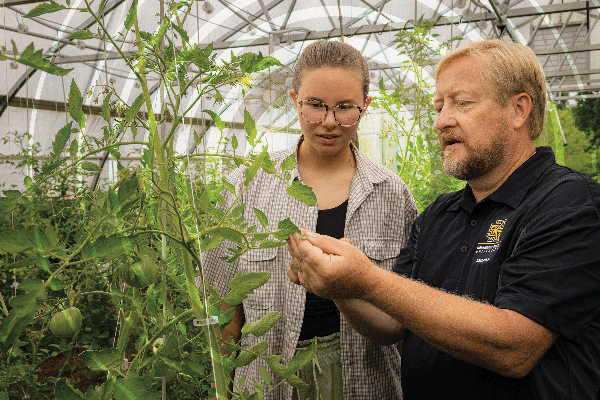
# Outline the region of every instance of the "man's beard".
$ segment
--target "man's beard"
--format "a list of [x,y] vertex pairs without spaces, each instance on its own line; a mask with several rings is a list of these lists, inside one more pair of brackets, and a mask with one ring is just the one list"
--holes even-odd
[[507,137],[506,126],[501,126],[502,131],[490,131],[489,133],[494,138],[492,142],[487,145],[472,146],[465,142],[461,142],[466,151],[466,157],[460,159],[453,151],[443,150],[441,154],[444,172],[458,179],[467,181],[481,177],[491,171],[505,160],[507,153],[506,141]]

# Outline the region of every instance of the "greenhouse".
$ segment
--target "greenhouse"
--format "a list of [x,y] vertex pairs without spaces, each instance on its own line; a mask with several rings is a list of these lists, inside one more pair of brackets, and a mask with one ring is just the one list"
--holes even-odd
[[[445,168],[443,146],[452,146],[461,136],[444,137],[440,98],[436,96],[436,66],[446,55],[470,43],[491,39],[523,45],[533,51],[545,76],[544,119],[534,146],[550,146],[558,163],[600,182],[600,0],[414,0],[0,0],[0,254],[0,399],[277,399],[298,398],[307,385],[301,371],[317,362],[318,340],[301,350],[286,315],[290,292],[316,304],[302,279],[297,289],[286,277],[287,266],[296,259],[287,238],[303,229],[317,231],[324,203],[338,207],[340,198],[362,223],[342,220],[342,233],[377,266],[390,270],[407,239],[387,243],[360,241],[370,230],[362,225],[378,222],[388,235],[409,235],[411,221],[442,194],[462,190],[473,177],[457,178]],[[354,168],[347,178],[340,170],[329,186],[319,183],[329,175],[326,166],[310,175],[297,160],[309,128],[328,124],[335,129],[354,134],[348,151]],[[354,102],[342,97],[354,78],[344,68],[329,65],[299,73],[303,52],[325,41],[350,45],[368,68],[365,95]],[[402,398],[401,389],[385,389],[387,377],[370,378],[367,372],[389,350],[369,356],[372,345],[356,338],[357,373],[343,366],[343,396],[334,399]],[[354,203],[352,191],[362,162],[412,193],[372,200],[379,211],[371,219]],[[320,70],[341,72],[324,80],[340,90],[333,105],[322,98],[298,100],[301,82]],[[214,269],[249,264],[221,282]],[[228,327],[245,321],[245,325],[227,340],[220,335]],[[504,224],[498,217],[486,235],[500,237]],[[287,263],[276,269],[268,261],[281,256]],[[402,346],[388,346],[398,361]],[[337,332],[354,329],[342,319]],[[271,296],[271,306],[262,305],[262,296]],[[339,138],[318,136],[329,145]],[[380,387],[381,392],[364,390],[362,386]]]

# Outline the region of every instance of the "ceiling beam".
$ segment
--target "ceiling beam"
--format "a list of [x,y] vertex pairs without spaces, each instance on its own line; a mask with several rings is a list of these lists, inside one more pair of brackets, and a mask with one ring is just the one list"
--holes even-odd
[[600,93],[596,94],[580,95],[576,95],[558,96],[554,98],[554,101],[565,101],[570,100],[589,99],[600,98]]
[[584,83],[580,84],[570,84],[559,86],[553,86],[549,89],[554,93],[565,92],[572,92],[595,91],[600,91],[600,83],[596,82]]
[[5,6],[5,7],[22,5],[39,3],[44,1],[46,0],[0,0],[0,7]]
[[[579,10],[596,9],[600,8],[600,1],[591,1],[588,7],[585,1],[536,7],[530,7],[508,10],[505,17],[509,18],[536,15],[542,15]],[[381,32],[395,32],[412,28],[412,23],[409,21],[400,23],[391,23],[372,25],[365,25],[358,27],[344,29],[344,35],[348,37],[359,35],[368,35]],[[213,43],[213,49],[218,50],[233,48],[263,46],[269,46],[269,37],[260,37],[262,38],[231,41],[222,41]],[[289,39],[295,42],[335,38],[341,35],[340,29],[332,29],[327,31],[318,31],[307,33],[300,33],[288,34]],[[493,13],[480,13],[453,21],[448,20],[444,17],[436,20],[436,25],[443,25],[455,23],[479,22],[483,20],[496,20]],[[562,49],[542,50],[535,51],[537,55],[559,54],[573,52],[580,52],[600,50],[600,45],[588,45],[566,50]],[[94,61],[106,58],[100,55],[66,57],[61,58],[55,57],[52,62],[59,63],[70,63],[88,61]],[[106,59],[117,59],[121,57],[118,52],[107,52]],[[208,43],[199,45],[204,48]]]
[[568,70],[550,73],[545,74],[546,79],[547,78],[563,77],[576,76],[587,75],[600,74],[600,69],[578,69],[576,74],[573,70]]
[[[9,104],[11,107],[20,108],[24,108],[60,112],[67,112],[67,108],[68,104],[63,102],[35,99],[31,99],[20,97],[14,97]],[[186,125],[205,126],[212,122],[211,118],[206,119],[193,117],[194,118],[185,117],[183,123]],[[102,106],[88,105],[84,104],[82,107],[83,112],[87,115],[100,116],[102,111]],[[238,129],[245,129],[243,123],[232,123],[224,121],[227,127]],[[143,119],[148,119],[148,114],[145,112],[141,112],[137,115]],[[114,113],[111,113],[111,117],[120,118],[118,114]],[[158,120],[162,117],[158,113],[155,118]],[[168,122],[172,122],[172,118],[168,118]]]
[[542,49],[534,50],[535,54],[539,56],[542,55],[550,55],[572,53],[587,52],[596,51],[600,50],[600,44],[596,44],[592,45],[574,46],[569,46],[565,45],[566,48],[561,48],[559,45],[551,49]]

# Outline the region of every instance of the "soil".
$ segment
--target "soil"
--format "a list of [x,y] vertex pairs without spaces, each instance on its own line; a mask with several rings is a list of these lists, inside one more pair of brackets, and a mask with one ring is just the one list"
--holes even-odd
[[[88,369],[82,358],[75,354],[73,354],[63,372],[61,377],[65,377],[70,379],[75,388],[79,390],[83,393],[89,388],[103,383],[106,378],[106,374],[102,372],[95,372]],[[40,373],[37,380],[40,382],[50,377],[58,377],[61,369],[67,361],[67,356],[57,356],[46,360],[38,366]]]

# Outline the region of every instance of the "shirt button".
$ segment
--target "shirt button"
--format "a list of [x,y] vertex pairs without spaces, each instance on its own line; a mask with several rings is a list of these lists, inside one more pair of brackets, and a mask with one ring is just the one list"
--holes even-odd
[[468,247],[467,246],[463,246],[461,249],[461,250],[462,253],[466,253],[468,251]]
[[474,226],[473,227],[477,225],[477,220],[471,220],[470,224],[472,225],[470,226]]

